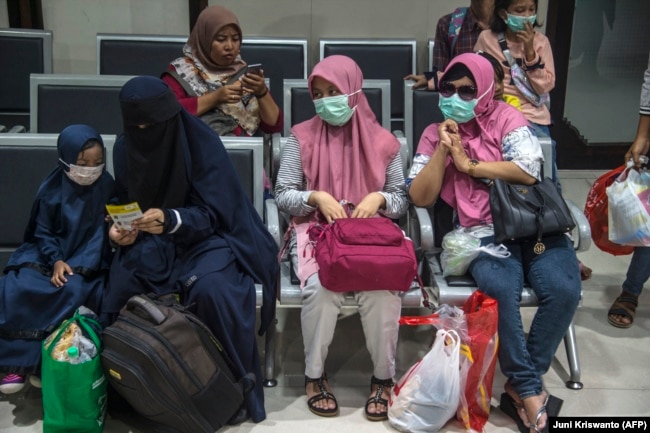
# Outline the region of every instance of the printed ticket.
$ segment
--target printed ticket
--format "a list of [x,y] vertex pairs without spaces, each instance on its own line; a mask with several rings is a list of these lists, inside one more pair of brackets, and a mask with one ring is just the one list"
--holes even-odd
[[120,205],[106,205],[107,210],[114,223],[122,230],[126,230],[128,231],[132,229],[132,222],[142,217],[143,214],[137,202]]

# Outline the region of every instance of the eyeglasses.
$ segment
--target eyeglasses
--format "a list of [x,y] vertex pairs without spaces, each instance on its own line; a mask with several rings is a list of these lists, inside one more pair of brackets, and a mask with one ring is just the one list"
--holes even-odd
[[462,85],[456,88],[452,83],[447,81],[444,81],[439,84],[439,93],[444,97],[449,97],[457,92],[459,96],[462,100],[469,101],[475,98],[477,94],[477,89],[475,86],[467,85]]

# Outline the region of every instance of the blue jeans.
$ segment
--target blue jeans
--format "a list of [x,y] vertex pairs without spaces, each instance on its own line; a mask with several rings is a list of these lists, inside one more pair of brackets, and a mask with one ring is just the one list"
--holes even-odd
[[[560,192],[561,194],[561,185],[559,181],[558,169],[556,162],[556,141],[551,138],[552,148],[552,169],[551,178]],[[531,122],[529,122],[530,126],[537,137],[551,137],[550,132],[550,128],[546,125],[542,125]],[[548,173],[545,173],[545,176],[548,176]]]
[[642,292],[643,286],[650,277],[650,247],[635,247],[632,258],[627,271],[626,279],[622,286],[624,291],[637,296]]
[[[542,377],[548,370],[556,351],[574,316],[581,295],[581,283],[577,257],[570,241],[565,235],[544,237],[545,252],[537,256],[533,251],[534,240],[506,244],[512,256],[506,258],[498,258],[482,252],[471,264],[469,269],[480,290],[498,301],[499,363],[502,371],[521,398],[539,394],[543,388]],[[519,306],[523,285],[526,280],[540,301],[526,340]],[[481,239],[482,246],[494,242],[494,236],[489,236]]]

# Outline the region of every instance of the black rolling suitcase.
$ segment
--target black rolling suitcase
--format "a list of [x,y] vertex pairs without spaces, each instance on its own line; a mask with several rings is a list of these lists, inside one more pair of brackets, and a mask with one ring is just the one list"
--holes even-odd
[[254,384],[254,375],[249,375],[239,381],[235,380],[229,359],[220,344],[206,326],[196,317],[176,302],[151,299],[145,296],[133,296],[121,311],[116,321],[103,330],[102,366],[111,385],[141,416],[184,433],[214,433],[231,419],[243,403],[245,394]]

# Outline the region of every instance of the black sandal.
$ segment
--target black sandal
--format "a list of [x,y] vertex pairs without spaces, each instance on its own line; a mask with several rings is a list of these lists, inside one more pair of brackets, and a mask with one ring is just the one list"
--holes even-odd
[[520,410],[525,414],[525,410],[522,404],[515,401],[507,392],[503,392],[501,396],[500,403],[500,408],[503,413],[511,417],[517,424],[518,428],[521,433],[530,433],[530,424],[525,422],[519,415]]
[[[608,311],[608,322],[613,326],[626,329],[631,327],[634,321],[636,309],[638,305],[638,297],[633,295],[627,294],[624,292],[619,296],[618,296]],[[613,315],[623,316],[629,319],[630,323],[625,323],[612,318]]]
[[[382,380],[378,379],[373,375],[371,379],[371,392],[373,385],[378,385],[375,395],[367,400],[365,407],[365,413],[368,420],[373,421],[383,421],[388,419],[388,413],[387,415],[388,405],[388,401],[381,397],[383,393],[385,387],[389,387],[389,388],[394,386],[392,379],[388,379]],[[369,405],[371,404],[379,405],[380,404],[385,406],[387,409],[381,412],[369,413]]]
[[518,412],[526,413],[523,403],[517,401],[509,394],[505,392],[501,395],[500,406],[501,411],[512,418],[516,422],[521,433],[529,433],[531,428],[538,432],[548,432],[549,420],[543,429],[539,430],[537,426],[542,414],[547,413],[548,417],[558,417],[563,403],[563,400],[556,397],[545,391],[547,395],[543,405],[538,411],[535,418],[534,423],[526,416],[529,422],[524,422]]
[[[324,381],[327,380],[327,376],[325,372],[320,378],[313,379],[305,376],[305,387],[310,384],[316,383],[319,387],[320,393],[315,395],[308,399],[307,404],[311,412],[317,415],[325,417],[332,417],[338,415],[339,411],[338,403],[335,396],[331,392],[327,391]],[[316,407],[314,403],[324,400],[329,400],[327,399],[334,401],[335,407],[331,409],[327,408],[325,409]]]

